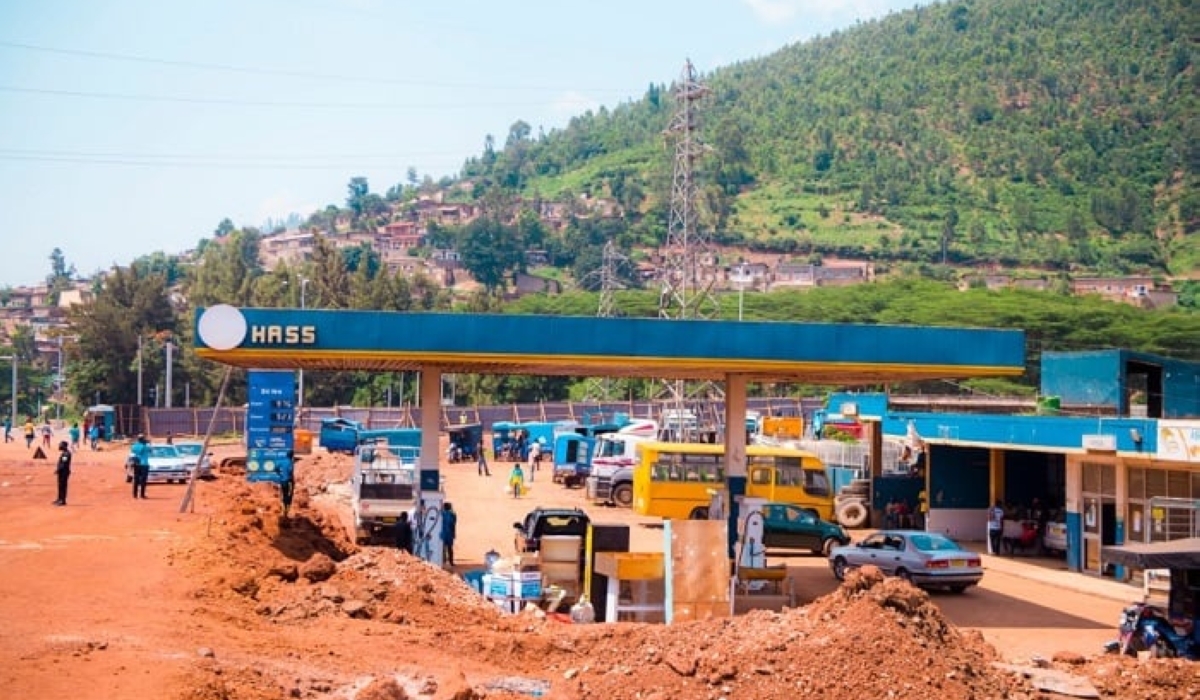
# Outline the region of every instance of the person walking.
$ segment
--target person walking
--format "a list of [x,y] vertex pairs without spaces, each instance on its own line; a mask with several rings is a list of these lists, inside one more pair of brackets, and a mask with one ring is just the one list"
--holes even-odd
[[147,499],[146,490],[149,473],[149,454],[150,450],[147,438],[142,433],[131,447],[130,458],[134,473],[133,482],[133,498]]
[[443,507],[442,520],[442,537],[444,561],[449,567],[455,567],[454,556],[454,542],[456,538],[456,531],[457,515],[450,502],[446,502]]
[[27,449],[32,447],[35,436],[35,427],[31,418],[28,418],[23,427],[24,435],[27,445]]
[[509,485],[514,498],[519,498],[524,490],[524,473],[520,461],[514,464],[509,476]]
[[397,521],[394,527],[394,538],[396,547],[410,554],[413,552],[413,532],[410,524],[408,511],[404,511],[399,514]]
[[42,442],[42,446],[48,450],[51,448],[51,441],[53,434],[53,429],[48,421],[41,426]]
[[287,478],[280,485],[282,505],[283,507],[282,514],[284,518],[288,517],[291,505],[294,497],[295,483],[295,470],[296,466],[295,462],[294,451],[289,450],[288,455],[289,467],[287,470]]
[[5,417],[4,422],[4,442],[7,443],[13,441],[11,434],[12,425],[12,421],[11,417]]
[[491,476],[489,467],[486,458],[483,440],[482,439],[476,444],[477,458],[477,473],[481,476]]
[[68,441],[62,441],[58,444],[60,453],[58,458],[56,467],[57,487],[57,498],[52,504],[56,506],[66,506],[68,484],[72,459],[72,455]]
[[998,499],[995,504],[988,512],[988,538],[989,554],[999,555],[1001,552],[1001,542],[1003,529],[1004,511],[1002,501]]
[[529,477],[530,483],[534,481],[541,459],[542,444],[540,439],[531,443],[529,450]]
[[81,430],[78,422],[74,422],[69,430],[70,446],[72,450],[76,450],[79,448],[81,436]]
[[294,496],[295,483],[294,480],[294,473],[289,472],[288,478],[280,484],[282,505],[282,514],[285,518],[289,516],[290,509]]
[[90,447],[90,449],[94,451],[98,449],[98,443],[100,435],[100,429],[98,423],[92,423],[88,429],[87,433]]

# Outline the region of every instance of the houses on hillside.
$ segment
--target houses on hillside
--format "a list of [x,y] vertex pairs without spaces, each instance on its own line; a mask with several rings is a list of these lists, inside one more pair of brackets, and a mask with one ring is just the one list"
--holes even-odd
[[58,338],[68,327],[67,311],[71,306],[82,303],[89,303],[92,299],[92,286],[90,281],[80,280],[71,288],[62,291],[55,300],[50,288],[47,284],[0,289],[0,345],[11,345],[14,335],[20,329],[31,328],[39,356],[49,366],[56,361],[60,349]]
[[[1149,276],[1134,276],[1116,277],[1076,277],[1070,280],[1071,293],[1076,296],[1097,295],[1107,300],[1145,308],[1164,308],[1178,304],[1178,293],[1166,285]],[[1044,291],[1051,287],[1050,279],[1042,278],[1020,278],[1001,272],[993,272],[964,276],[959,283],[960,289],[982,286],[992,290],[1017,288]]]

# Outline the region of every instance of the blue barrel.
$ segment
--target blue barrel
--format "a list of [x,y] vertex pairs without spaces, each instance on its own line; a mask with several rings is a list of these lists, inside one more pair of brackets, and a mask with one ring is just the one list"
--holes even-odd
[[462,576],[467,583],[481,595],[484,593],[483,588],[483,577],[487,571],[483,569],[475,569],[463,572]]

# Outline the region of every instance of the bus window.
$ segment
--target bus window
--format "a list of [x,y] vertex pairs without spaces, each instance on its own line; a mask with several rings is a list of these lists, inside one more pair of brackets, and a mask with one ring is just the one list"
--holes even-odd
[[779,467],[778,484],[782,486],[794,487],[803,486],[804,482],[802,471],[799,466],[784,465]]
[[768,486],[772,484],[772,470],[768,468],[756,468],[751,471],[750,479],[752,484]]
[[804,482],[803,486],[805,491],[812,496],[821,496],[828,497],[831,493],[830,484],[824,471],[810,470],[803,470]]

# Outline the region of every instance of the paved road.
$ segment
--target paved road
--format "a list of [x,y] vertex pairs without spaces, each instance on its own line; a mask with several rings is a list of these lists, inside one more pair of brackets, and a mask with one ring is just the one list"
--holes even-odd
[[[933,592],[933,599],[957,627],[977,630],[1009,660],[1026,660],[1035,655],[1049,657],[1058,651],[1072,651],[1087,655],[1100,654],[1103,644],[1114,636],[1117,620],[1123,604],[1140,596],[1140,589],[1067,571],[1061,561],[984,556],[985,575],[981,585],[961,595]],[[443,465],[448,497],[459,513],[458,565],[478,568],[489,549],[507,555],[513,551],[513,523],[535,506],[581,506],[598,522],[630,524],[633,551],[662,551],[662,530],[652,526],[660,520],[638,516],[628,510],[588,504],[579,489],[569,490],[551,482],[543,472],[535,475],[529,496],[514,500],[505,488],[511,464],[491,462],[492,477],[477,476],[475,464]],[[787,563],[801,604],[832,591],[837,585],[824,558],[803,554],[770,553],[769,564]]]

